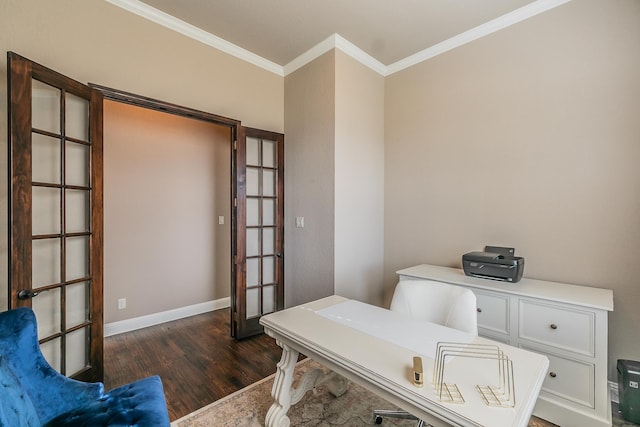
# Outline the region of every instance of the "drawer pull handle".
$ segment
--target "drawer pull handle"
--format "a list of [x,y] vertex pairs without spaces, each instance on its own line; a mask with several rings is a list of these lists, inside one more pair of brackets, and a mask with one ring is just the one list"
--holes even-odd
[[550,327],[551,329],[555,330],[559,327],[555,324],[551,324]]
[[478,314],[479,313],[483,312],[482,311],[482,310],[479,306],[477,309]]
[[553,378],[554,378],[558,375],[556,373],[552,371],[552,372],[549,373],[549,376]]

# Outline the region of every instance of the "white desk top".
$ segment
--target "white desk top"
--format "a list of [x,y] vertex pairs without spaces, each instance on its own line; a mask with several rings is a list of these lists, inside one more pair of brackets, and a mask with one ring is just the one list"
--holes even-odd
[[[499,343],[501,348],[513,362],[516,403],[515,408],[498,408],[486,406],[475,389],[475,385],[497,385],[496,368],[487,369],[487,364],[496,362],[457,357],[445,366],[446,381],[457,383],[465,399],[465,404],[444,403],[439,401],[431,385],[434,363],[432,354],[436,351],[421,350],[414,342],[432,343],[426,347],[435,345],[439,338],[425,336],[425,323],[398,318],[396,313],[364,304],[357,304],[358,309],[349,314],[350,323],[360,323],[357,329],[330,317],[343,316],[339,304],[347,302],[348,309],[349,300],[339,296],[332,296],[320,300],[264,316],[259,321],[265,328],[266,333],[282,343],[286,344],[420,417],[428,419],[428,414],[434,415],[452,425],[469,426],[526,426],[548,368],[547,357]],[[425,387],[417,388],[411,382],[413,356],[422,356],[425,378]],[[393,341],[383,337],[387,332],[381,334],[379,325],[384,325],[388,331],[399,330]],[[446,332],[436,332],[447,340],[458,332],[439,326]],[[498,344],[479,337],[473,337],[473,343]],[[367,318],[374,313],[377,319],[366,328]]]
[[[474,341],[477,336],[434,323],[421,322],[418,326],[415,321],[399,313],[353,300],[347,300],[314,312],[317,314],[344,325],[358,330],[386,342],[395,344],[413,351],[418,355],[426,356],[435,360],[437,341],[454,342],[468,344]],[[420,338],[415,339],[417,333]]]

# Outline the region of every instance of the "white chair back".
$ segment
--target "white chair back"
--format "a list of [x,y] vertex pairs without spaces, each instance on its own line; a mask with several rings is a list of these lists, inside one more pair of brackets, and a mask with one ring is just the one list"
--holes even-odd
[[475,294],[471,290],[445,283],[427,280],[401,280],[396,286],[391,304],[390,310],[404,313],[413,319],[428,321],[446,326],[472,334],[477,335],[477,310]]

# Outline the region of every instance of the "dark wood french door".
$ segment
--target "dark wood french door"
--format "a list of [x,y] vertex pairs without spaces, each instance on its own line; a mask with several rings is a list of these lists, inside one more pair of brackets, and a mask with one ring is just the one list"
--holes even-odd
[[233,251],[235,261],[233,270],[234,282],[232,289],[232,335],[238,339],[261,333],[263,329],[258,323],[261,316],[284,308],[284,135],[272,132],[238,126],[233,172],[236,183],[234,191],[235,219],[233,232],[236,236]]
[[9,51],[8,56],[10,225],[9,230],[9,308],[31,306],[36,314],[41,348],[50,365],[65,375],[87,381],[103,380],[103,188],[102,97],[100,92]]

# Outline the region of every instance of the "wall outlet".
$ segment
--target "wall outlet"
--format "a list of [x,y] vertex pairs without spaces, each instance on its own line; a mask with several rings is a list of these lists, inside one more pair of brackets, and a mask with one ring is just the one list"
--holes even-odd
[[299,228],[304,228],[304,217],[296,217],[296,227]]
[[119,310],[126,309],[126,298],[122,298],[118,299],[118,308]]

